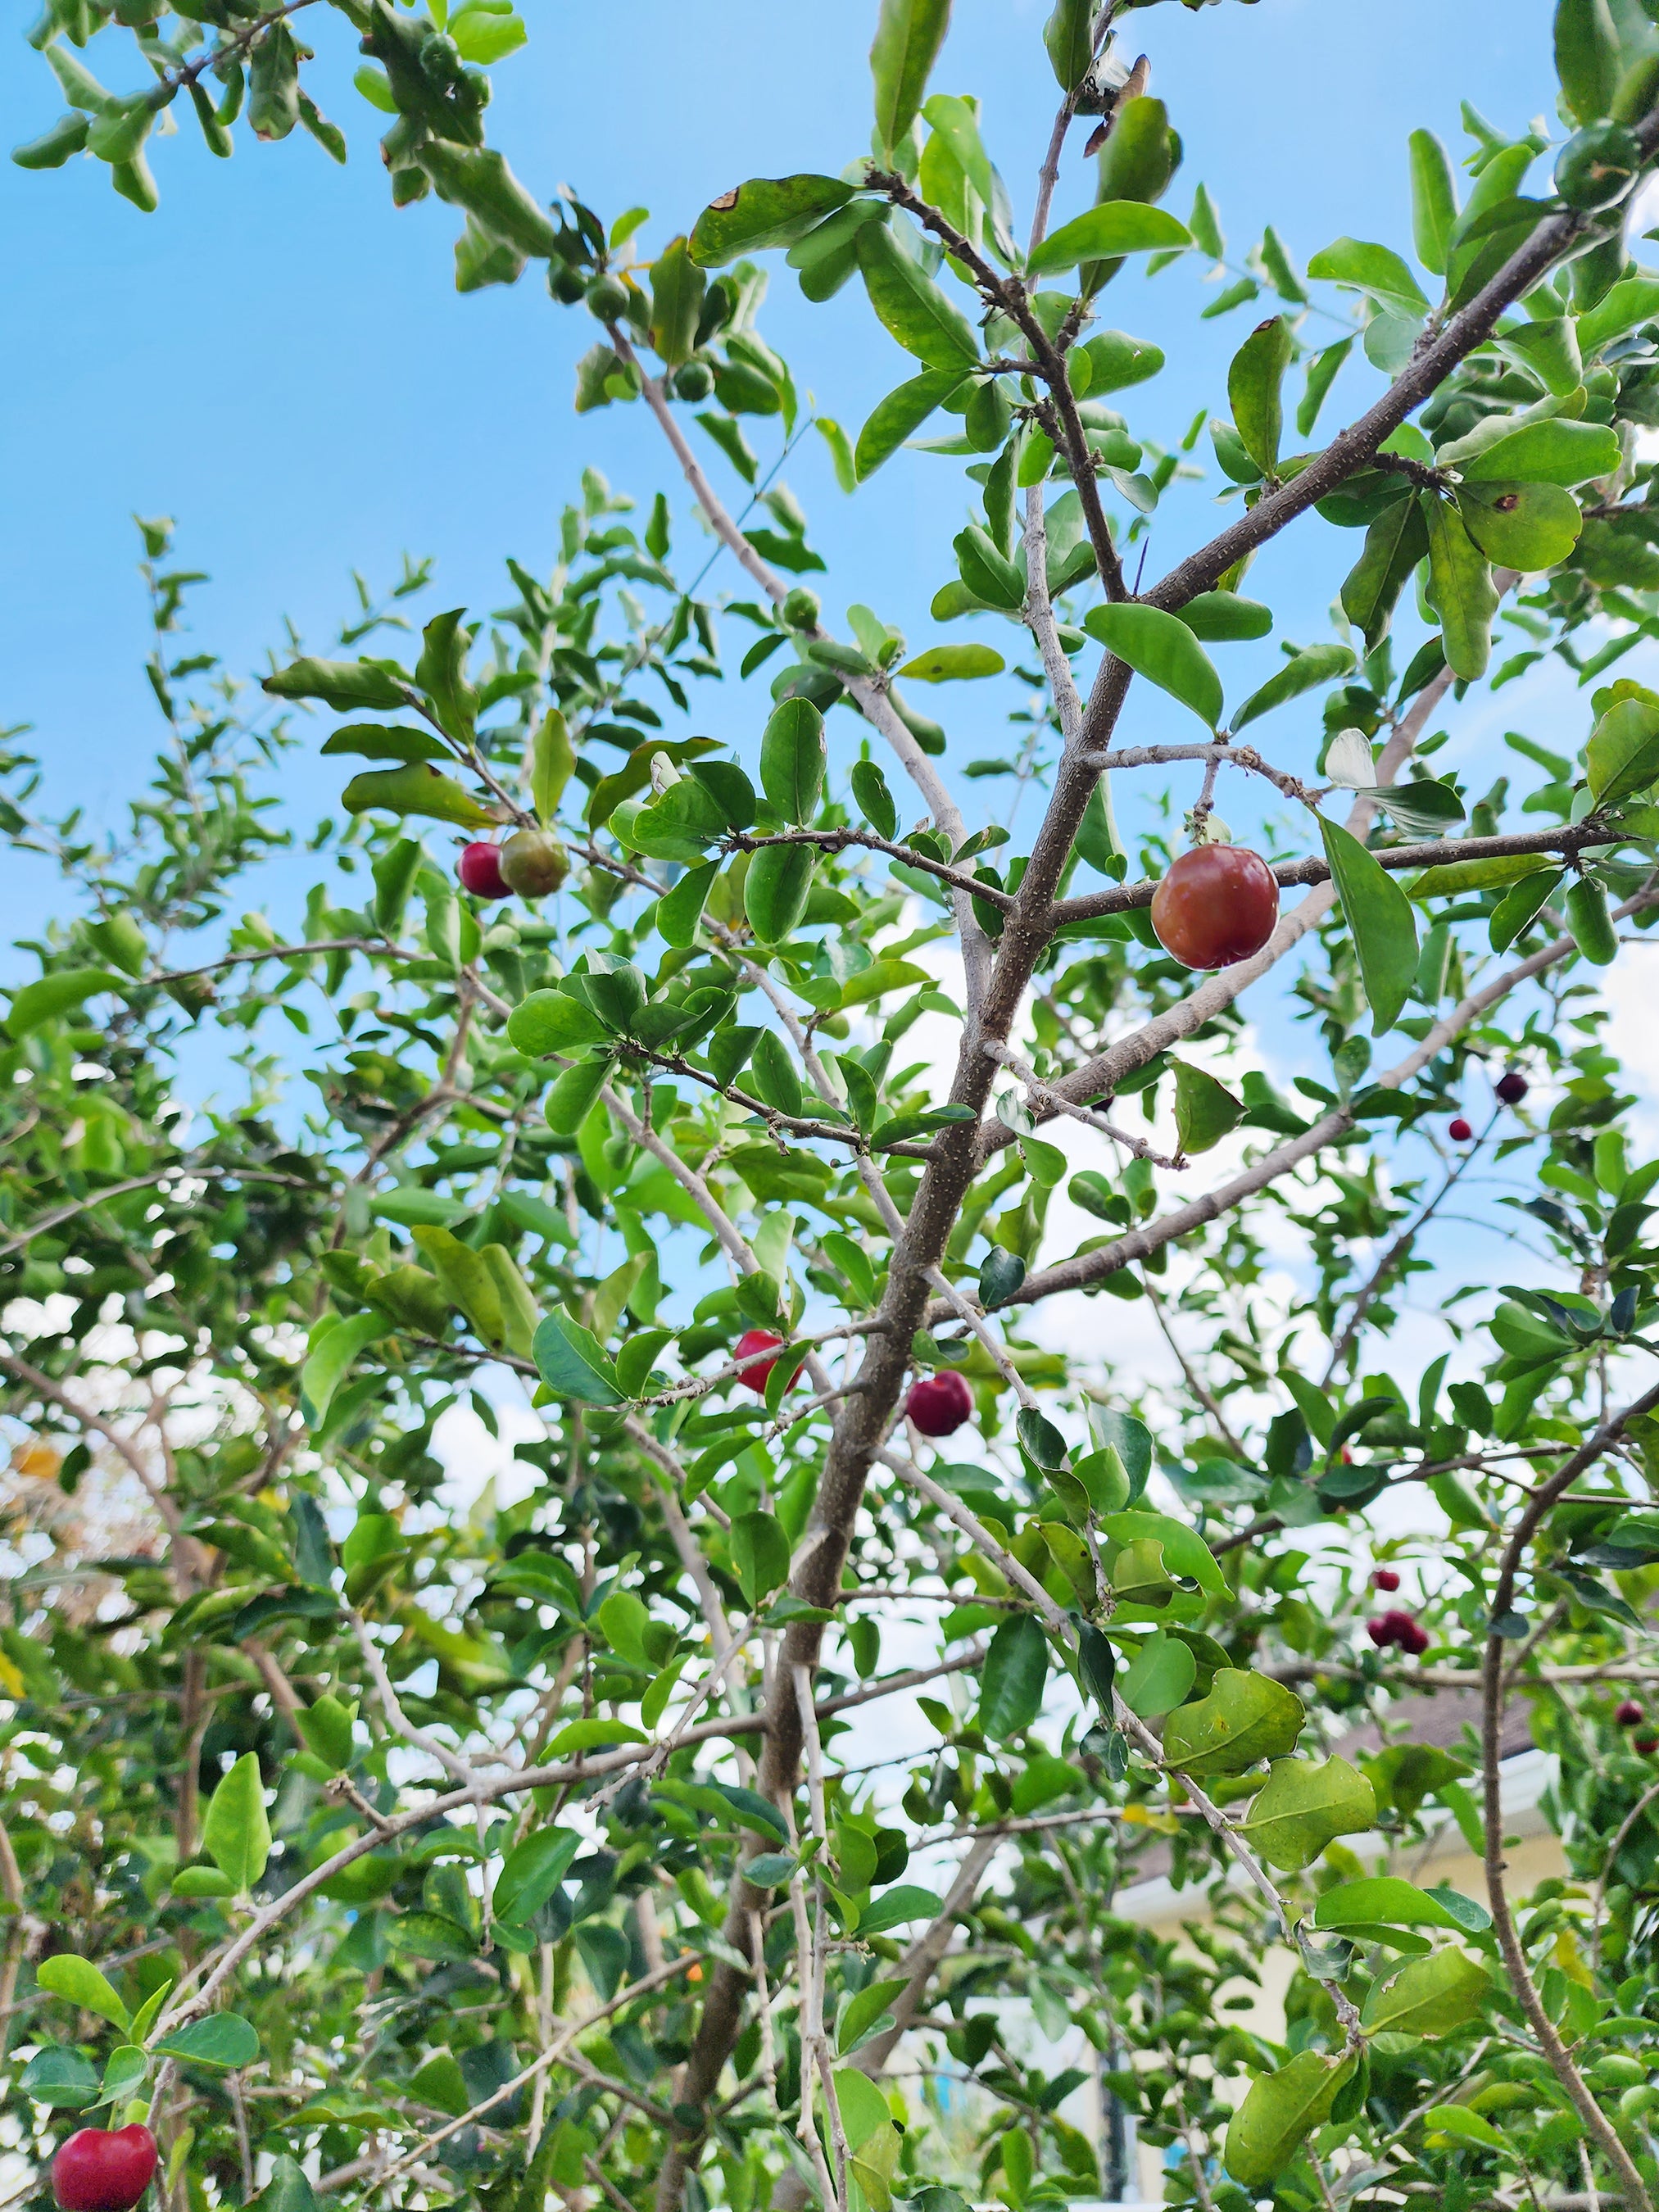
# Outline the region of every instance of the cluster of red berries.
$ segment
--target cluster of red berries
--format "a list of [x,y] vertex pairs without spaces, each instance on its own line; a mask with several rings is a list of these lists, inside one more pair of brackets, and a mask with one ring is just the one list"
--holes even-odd
[[[1644,1707],[1634,1700],[1626,1699],[1617,1707],[1613,1715],[1614,1724],[1621,1728],[1631,1729],[1641,1726],[1646,1718]],[[1650,1756],[1659,1750],[1659,1735],[1648,1733],[1632,1739],[1632,1748],[1642,1756]]]
[[[1428,1649],[1431,1638],[1411,1613],[1393,1608],[1367,1620],[1366,1628],[1371,1642],[1380,1650],[1397,1645],[1411,1656],[1419,1656]],[[1393,1594],[1401,1588],[1401,1577],[1396,1570],[1382,1566],[1374,1571],[1371,1579],[1373,1588],[1382,1594]]]
[[[944,1370],[914,1382],[905,1401],[905,1415],[925,1437],[939,1437],[951,1434],[972,1417],[973,1405],[969,1386],[961,1375],[951,1370]],[[772,1331],[755,1328],[742,1334],[735,1347],[735,1360],[746,1363],[738,1380],[763,1397],[777,1360],[756,1357],[781,1347],[783,1340]]]
[[[1517,1071],[1510,1070],[1499,1078],[1494,1086],[1495,1094],[1501,1102],[1510,1106],[1518,1106],[1528,1094],[1530,1086],[1526,1077]],[[1463,1144],[1474,1140],[1475,1131],[1467,1117],[1459,1115],[1448,1124],[1448,1134],[1454,1142]]]
[[144,2194],[159,2165],[156,2141],[148,2127],[136,2123],[118,2130],[79,2129],[66,2140],[54,2157],[52,2170],[52,2193],[64,2212],[131,2212]]

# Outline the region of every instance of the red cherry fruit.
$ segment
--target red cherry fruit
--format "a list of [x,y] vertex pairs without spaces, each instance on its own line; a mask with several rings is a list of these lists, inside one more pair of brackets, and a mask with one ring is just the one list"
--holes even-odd
[[1392,1593],[1397,1591],[1401,1586],[1401,1577],[1397,1571],[1386,1567],[1379,1567],[1372,1573],[1371,1580],[1374,1589],[1385,1593]]
[[1448,1133],[1454,1141],[1465,1144],[1472,1139],[1474,1133],[1472,1126],[1466,1118],[1460,1116],[1452,1120],[1449,1125]]
[[1399,1639],[1401,1649],[1411,1656],[1420,1657],[1430,1647],[1431,1639],[1429,1633],[1417,1622],[1407,1616],[1407,1626],[1401,1632]]
[[1659,1749],[1659,1738],[1650,1735],[1634,1739],[1632,1747],[1641,1755],[1650,1756]]
[[1397,1640],[1395,1629],[1391,1626],[1392,1616],[1370,1617],[1366,1622],[1366,1631],[1369,1638],[1378,1649],[1386,1649]]
[[924,1436],[937,1437],[951,1435],[970,1418],[973,1408],[970,1390],[962,1375],[948,1369],[917,1381],[912,1387],[906,1400],[906,1414]]
[[1613,1716],[1615,1724],[1622,1728],[1634,1727],[1640,1724],[1645,1717],[1644,1710],[1639,1703],[1627,1699],[1619,1705]]
[[457,866],[457,875],[463,889],[473,896],[488,900],[500,900],[510,896],[510,888],[501,871],[501,847],[486,840],[470,842],[462,850]]
[[58,2151],[52,2163],[52,2179],[56,2201],[64,2212],[131,2212],[146,2191],[158,2165],[157,2144],[149,2127],[136,2123],[114,2131],[85,2128],[72,2134]]
[[1153,929],[1163,948],[1182,964],[1193,969],[1218,969],[1251,957],[1269,940],[1279,916],[1279,884],[1265,860],[1253,850],[1224,843],[1197,847],[1177,859],[1156,888],[1150,909]]
[[1500,1078],[1495,1086],[1496,1094],[1504,1103],[1512,1106],[1517,1105],[1528,1096],[1529,1085],[1526,1078],[1517,1071],[1511,1070]]
[[[744,1332],[737,1341],[734,1357],[739,1361],[748,1359],[750,1356],[781,1346],[783,1340],[773,1332],[755,1328]],[[764,1360],[746,1366],[737,1379],[763,1397],[776,1360]]]

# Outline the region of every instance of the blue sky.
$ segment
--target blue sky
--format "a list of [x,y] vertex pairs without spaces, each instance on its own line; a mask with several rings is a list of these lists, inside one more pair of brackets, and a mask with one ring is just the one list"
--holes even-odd
[[[287,616],[314,641],[348,607],[347,569],[387,580],[405,551],[436,556],[439,605],[499,603],[503,556],[549,566],[558,511],[586,461],[636,494],[675,483],[653,428],[637,406],[577,419],[569,410],[572,363],[594,335],[585,313],[554,310],[538,283],[460,297],[451,288],[452,212],[436,204],[394,212],[375,146],[375,118],[349,87],[356,57],[344,21],[320,6],[303,19],[319,49],[319,94],[351,141],[344,171],[304,136],[213,162],[190,125],[153,147],[162,206],[146,218],[112,194],[103,166],[84,160],[45,175],[0,166],[0,255],[13,334],[3,441],[7,520],[0,550],[0,722],[34,723],[55,793],[115,818],[159,733],[139,665],[147,645],[131,514],[175,515],[180,559],[215,578],[197,602],[197,635],[238,667],[253,664]],[[1515,129],[1551,97],[1547,0],[1395,0],[1382,33],[1373,0],[1225,0],[1197,14],[1165,3],[1130,18],[1188,148],[1170,204],[1183,210],[1200,177],[1216,197],[1235,256],[1272,220],[1302,259],[1344,230],[1407,242],[1405,137],[1428,123],[1456,145],[1459,98]],[[526,0],[531,46],[497,70],[490,135],[540,198],[566,179],[607,216],[641,201],[653,209],[648,245],[688,225],[709,197],[747,174],[842,166],[867,143],[869,1],[817,10],[740,0],[689,9],[655,0],[605,9]],[[864,599],[921,641],[967,498],[956,464],[905,454],[849,502],[811,439],[789,471],[831,569],[824,590],[831,618]],[[936,86],[981,94],[989,141],[1024,216],[1056,96],[1038,41],[1046,0],[959,0]],[[1166,343],[1173,365],[1130,410],[1133,428],[1169,441],[1224,395],[1225,366],[1248,319],[1197,325],[1200,274],[1184,266],[1151,284],[1132,273],[1113,288],[1103,319]],[[764,325],[824,410],[853,426],[910,368],[851,289],[823,308],[806,304],[779,258]],[[1293,636],[1318,635],[1350,548],[1316,526],[1262,561],[1252,580]],[[21,14],[9,64],[0,75],[0,137],[32,137],[58,112],[55,86],[21,41]],[[741,740],[757,731],[764,702],[730,686],[698,703],[697,726]],[[961,689],[943,699],[963,758],[984,750],[994,702]],[[0,888],[0,913],[17,928],[35,923],[50,884],[26,862]],[[1161,524],[1155,568],[1217,520],[1205,488]],[[299,811],[327,803],[336,779],[308,760],[286,782]],[[1060,210],[1089,197],[1078,136]],[[284,866],[270,884],[275,904],[301,886]],[[1345,412],[1364,395],[1364,370],[1338,391]],[[1156,734],[1163,702],[1141,706],[1142,732]]]

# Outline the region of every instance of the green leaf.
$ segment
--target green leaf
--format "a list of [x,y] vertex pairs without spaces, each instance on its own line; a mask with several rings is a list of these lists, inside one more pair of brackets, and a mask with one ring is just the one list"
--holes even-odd
[[563,991],[545,989],[532,993],[515,1007],[507,1020],[507,1035],[515,1049],[532,1058],[545,1057],[602,1041],[608,1035],[605,1025],[589,1006]]
[[1006,665],[1002,655],[988,646],[975,643],[934,645],[909,660],[896,672],[903,678],[932,684],[981,678],[1003,673]]
[[1455,464],[1465,483],[1510,481],[1571,488],[1586,481],[1612,475],[1620,466],[1621,449],[1617,432],[1609,428],[1565,417],[1532,422],[1489,444],[1471,457]]
[[1310,690],[1352,673],[1356,659],[1350,647],[1333,643],[1316,646],[1297,653],[1280,671],[1253,693],[1235,713],[1231,724],[1235,733],[1254,720]]
[[[1172,1573],[1197,1582],[1208,1595],[1224,1595],[1228,1587],[1218,1562],[1197,1532],[1171,1516],[1133,1510],[1107,1514],[1101,1521],[1102,1532],[1113,1542],[1126,1547],[1137,1543],[1154,1543],[1161,1547],[1166,1565]],[[1115,1416],[1119,1427],[1108,1431],[1105,1417],[1094,1415],[1096,1430],[1119,1451],[1135,1489],[1143,1488],[1150,1465],[1151,1440],[1143,1425],[1128,1416]],[[1139,1446],[1133,1432],[1139,1429],[1146,1441]]]
[[1195,1778],[1240,1772],[1261,1759],[1278,1759],[1292,1751],[1306,1716],[1302,1702],[1286,1688],[1267,1676],[1230,1668],[1217,1671],[1209,1695],[1200,1702],[1180,1708],[1165,1725],[1164,1747],[1167,1764]]
[[1328,2118],[1337,2095],[1358,2063],[1351,2057],[1328,2058],[1314,2051],[1304,2051],[1273,2074],[1257,2076],[1227,2128],[1222,2160],[1229,2175],[1254,2194],[1261,2195],[1291,2161],[1306,2136]]
[[1004,1620],[993,1635],[982,1669],[978,1725],[994,1741],[1005,1741],[1030,1728],[1040,1711],[1048,1669],[1048,1647],[1041,1628],[1033,1616],[1021,1613]]
[[1085,619],[1085,629],[1130,667],[1189,708],[1212,732],[1219,725],[1224,700],[1219,677],[1189,627],[1176,617],[1148,605],[1133,602],[1096,607]]
[[1333,880],[1355,944],[1363,981],[1373,1016],[1373,1034],[1381,1035],[1399,1018],[1415,979],[1419,951],[1411,902],[1400,885],[1346,830],[1322,818],[1321,828]]
[[1589,125],[1609,114],[1619,81],[1620,56],[1618,35],[1606,0],[1558,0],[1554,16],[1553,45],[1556,71],[1568,106],[1579,125]]
[[349,724],[332,734],[320,749],[325,757],[344,755],[407,763],[453,759],[453,750],[432,732],[375,724]]
[[554,1827],[542,1827],[531,1833],[507,1852],[492,1895],[492,1911],[497,1918],[521,1925],[528,1923],[552,1897],[584,1844],[580,1834]]
[[678,884],[659,901],[654,915],[656,929],[666,945],[686,948],[695,943],[697,927],[720,871],[720,861],[710,861],[689,870]]
[[40,1962],[35,1976],[39,1986],[82,2008],[105,2018],[125,2033],[131,2023],[127,2008],[103,1973],[89,1961],[75,1954],[59,1954]]
[[1580,877],[1569,887],[1564,904],[1568,929],[1580,953],[1596,966],[1610,966],[1618,956],[1618,938],[1608,913],[1607,896],[1602,885],[1589,877]]
[[1577,542],[1583,521],[1577,502],[1568,489],[1549,483],[1498,481],[1464,482],[1456,493],[1458,508],[1467,530],[1479,549],[1494,563],[1528,574],[1540,574],[1567,559]]
[[100,968],[58,970],[15,990],[6,1016],[5,1028],[12,1038],[17,1041],[56,1017],[78,1007],[88,998],[106,991],[120,989],[122,978]]
[[1363,633],[1368,652],[1374,651],[1388,634],[1400,595],[1429,550],[1427,531],[1419,503],[1409,496],[1392,501],[1369,526],[1360,559],[1346,580],[1340,594],[1343,610]]
[[1182,1639],[1160,1633],[1151,1638],[1119,1678],[1118,1686],[1125,1704],[1142,1719],[1154,1719],[1178,1707],[1191,1692],[1196,1680],[1197,1664],[1191,1648]]
[[1254,641],[1269,635],[1274,624],[1272,611],[1265,605],[1222,590],[1198,595],[1176,611],[1177,617],[1200,641],[1218,642]]
[[553,1755],[561,1756],[609,1748],[624,1743],[635,1743],[646,1741],[642,1732],[630,1724],[613,1719],[594,1717],[574,1720],[559,1730],[547,1747]]
[[[282,2154],[274,2158],[270,2179],[249,2209],[249,2212],[319,2212],[319,2200],[303,2168],[292,2155]],[[451,2057],[448,2064],[458,2077],[460,2071]],[[468,2109],[465,2094],[459,2111]]]
[[330,1325],[325,1332],[319,1324],[312,1330],[307,1356],[300,1370],[301,1407],[311,1429],[321,1428],[335,1392],[361,1352],[392,1332],[385,1315],[364,1312],[347,1319],[330,1318]]
[[1423,502],[1429,541],[1428,602],[1440,617],[1446,662],[1455,676],[1467,682],[1484,676],[1490,659],[1492,623],[1498,602],[1490,564],[1474,540],[1455,507],[1429,494]]
[[1478,2016],[1492,1986],[1487,1971],[1479,1961],[1454,1945],[1410,1962],[1389,1981],[1374,1983],[1362,2009],[1362,2021],[1368,2031],[1432,2037],[1452,2032]]
[[805,698],[786,699],[770,716],[761,740],[760,777],[767,799],[787,822],[805,825],[816,812],[826,772],[827,753],[823,714]]
[[688,242],[690,258],[702,268],[718,267],[752,252],[790,244],[853,199],[853,187],[837,179],[805,172],[780,179],[754,179],[714,200],[698,218]]
[[1176,1085],[1176,1121],[1178,1152],[1191,1158],[1212,1148],[1235,1127],[1245,1111],[1244,1104],[1212,1075],[1182,1060],[1173,1062]]
[[213,1793],[203,1825],[202,1839],[204,1849],[240,1894],[258,1881],[268,1861],[271,1840],[257,1754],[246,1752],[236,1762]]
[[882,1932],[904,1923],[936,1917],[943,1908],[943,1901],[936,1893],[914,1885],[900,1884],[887,1890],[860,1914],[857,1930],[860,1937]]
[[958,368],[927,370],[888,393],[878,404],[860,432],[854,455],[855,475],[860,483],[868,478],[966,380]]
[[416,763],[394,769],[361,775],[350,780],[342,796],[342,805],[349,814],[380,810],[399,816],[415,815],[445,821],[466,828],[483,828],[500,818],[496,813],[483,805],[455,780],[428,764]]
[[1429,1926],[1479,1935],[1492,1924],[1485,1907],[1457,1893],[1425,1891],[1397,1876],[1372,1876],[1341,1883],[1322,1893],[1316,1905],[1313,1918],[1316,1927],[1339,1929],[1359,1925]]
[[806,845],[773,845],[752,853],[744,884],[744,911],[759,942],[769,945],[787,940],[805,911],[816,866],[814,848]]
[[229,2069],[246,2068],[259,2057],[259,2037],[250,2021],[233,2013],[214,2013],[193,2021],[172,2033],[155,2046],[155,2054]]
[[1063,91],[1073,92],[1088,74],[1093,58],[1094,0],[1057,0],[1044,29],[1044,43],[1056,78]]
[[1464,2105],[1443,2105],[1432,2106],[1421,2114],[1421,2124],[1428,2130],[1480,2144],[1485,2148],[1504,2150],[1508,2148],[1507,2138],[1491,2123]]
[[791,1555],[789,1539],[776,1516],[768,1512],[754,1511],[735,1516],[726,1537],[738,1583],[752,1612],[766,1596],[787,1581]]
[[17,145],[11,151],[12,162],[25,169],[38,170],[61,167],[76,154],[85,149],[91,125],[89,116],[66,111],[49,130],[34,139]]
[[750,1064],[751,1087],[765,1103],[787,1116],[799,1117],[804,1103],[800,1083],[787,1047],[776,1031],[768,1030],[757,1039]]
[[465,609],[454,609],[431,618],[422,629],[422,651],[416,668],[416,682],[428,693],[443,727],[459,742],[471,743],[478,707],[477,694],[466,678],[465,665],[471,639],[465,625]]
[[1590,791],[1598,808],[1608,807],[1648,787],[1659,775],[1659,709],[1642,700],[1627,698],[1617,702],[1597,722],[1586,750],[1586,763]]
[[935,371],[961,373],[978,361],[979,349],[975,329],[963,313],[884,225],[866,224],[857,234],[858,258],[871,302],[878,319],[901,345]]
[[544,1118],[556,1135],[573,1137],[586,1119],[609,1079],[613,1063],[608,1054],[599,1054],[578,1061],[563,1072],[553,1084],[544,1105]]
[[652,305],[650,342],[664,364],[674,368],[689,359],[694,349],[707,283],[702,270],[690,257],[686,239],[683,235],[671,241],[650,268]]
[[1072,356],[1073,375],[1076,376],[1080,358],[1086,358],[1088,373],[1085,393],[1095,399],[1114,391],[1132,386],[1160,374],[1166,360],[1164,351],[1153,343],[1139,340],[1119,330],[1103,331],[1076,349]]
[[1194,243],[1189,230],[1165,210],[1127,199],[1114,199],[1099,205],[1060,227],[1040,246],[1028,264],[1030,275],[1045,274],[1070,268],[1080,262],[1117,258],[1134,253],[1184,249]]
[[882,0],[878,26],[870,52],[877,138],[890,159],[920,112],[930,76],[950,22],[951,0]]
[[353,1729],[356,1706],[343,1704],[331,1693],[319,1695],[308,1708],[300,1708],[294,1715],[294,1721],[307,1748],[335,1772],[343,1772],[350,1766],[355,1753]]
[[1024,603],[1025,582],[1019,570],[984,529],[971,523],[952,540],[963,582],[976,599],[1012,613],[1019,611]]
[[1235,356],[1229,371],[1229,396],[1237,435],[1264,475],[1272,475],[1277,465],[1283,428],[1282,385],[1293,353],[1293,342],[1287,321],[1279,315],[1260,324]]
[[1451,234],[1458,213],[1455,183],[1449,155],[1443,143],[1432,131],[1420,129],[1412,132],[1409,143],[1414,243],[1419,261],[1434,275],[1445,275]]
[[1308,265],[1310,276],[1364,292],[1391,313],[1407,320],[1415,321],[1428,312],[1429,304],[1403,258],[1385,246],[1344,237],[1313,257]]
[[559,1310],[553,1310],[544,1318],[533,1334],[532,1358],[543,1382],[556,1398],[602,1406],[624,1403],[624,1395],[617,1385],[614,1365],[591,1332]]
[[530,776],[532,799],[539,819],[546,828],[553,826],[561,797],[574,769],[575,756],[563,714],[556,708],[549,709],[538,725],[531,744]]
[[98,2098],[100,2085],[98,2071],[81,2051],[71,2047],[47,2045],[37,2051],[23,2070],[18,2084],[28,2098],[50,2108],[78,2111],[91,2106]]
[[896,807],[881,769],[872,762],[862,761],[854,764],[849,778],[853,796],[862,815],[878,836],[890,842],[894,838],[897,826]]
[[1334,1756],[1326,1760],[1285,1759],[1273,1765],[1267,1782],[1254,1802],[1243,1830],[1252,1848],[1271,1865],[1285,1872],[1298,1872],[1313,1863],[1329,1843],[1340,1835],[1364,1832],[1375,1825],[1377,1808],[1372,1785],[1344,1759]]
[[1659,314],[1659,278],[1638,276],[1626,279],[1614,285],[1603,300],[1577,320],[1577,337],[1583,359],[1589,361],[1611,343]]
[[557,258],[560,233],[547,213],[510,169],[502,155],[495,149],[461,145],[434,136],[421,146],[417,158],[441,198],[460,206],[487,236],[526,256],[546,259]]

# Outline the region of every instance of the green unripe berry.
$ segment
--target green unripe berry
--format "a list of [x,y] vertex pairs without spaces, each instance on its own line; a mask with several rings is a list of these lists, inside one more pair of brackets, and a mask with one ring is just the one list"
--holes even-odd
[[796,586],[787,594],[780,608],[781,617],[786,626],[793,629],[807,630],[816,627],[821,610],[821,603],[817,594],[804,586]]
[[1641,151],[1633,134],[1624,125],[1597,121],[1577,132],[1561,151],[1555,167],[1554,179],[1559,194],[1571,208],[1592,213],[1613,206],[1627,194],[1641,167]]
[[714,389],[714,377],[708,363],[692,359],[684,363],[673,372],[672,385],[675,396],[688,402],[699,402],[708,398]]
[[550,263],[548,279],[549,290],[552,297],[562,304],[574,305],[583,301],[586,294],[588,280],[580,270],[566,263],[556,259]]
[[594,277],[586,286],[585,295],[590,312],[601,322],[614,323],[627,313],[629,296],[627,286],[618,278],[607,273]]

